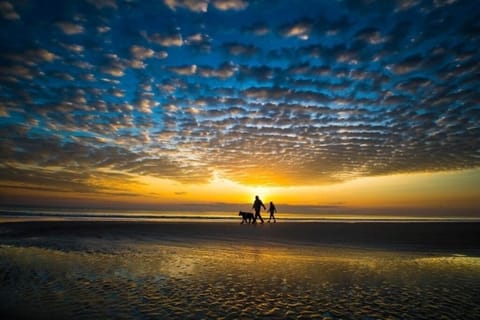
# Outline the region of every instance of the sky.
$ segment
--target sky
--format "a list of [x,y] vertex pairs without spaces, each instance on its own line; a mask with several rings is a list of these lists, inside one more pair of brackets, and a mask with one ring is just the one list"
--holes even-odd
[[257,193],[266,201],[323,208],[400,208],[456,211],[461,209],[480,216],[480,20],[480,2],[473,0],[315,0],[153,0],[76,0],[70,1],[0,0],[0,205],[147,205],[170,206],[190,204],[249,203]]

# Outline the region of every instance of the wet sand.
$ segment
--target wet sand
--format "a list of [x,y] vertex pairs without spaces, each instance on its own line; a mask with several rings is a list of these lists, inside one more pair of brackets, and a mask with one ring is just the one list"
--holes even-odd
[[143,319],[371,319],[478,319],[480,315],[480,292],[479,223],[282,223],[252,226],[229,223],[169,223],[90,221],[48,221],[50,222],[0,223],[0,314],[8,318],[50,319],[55,318],[90,319],[94,318]]
[[74,244],[83,239],[103,239],[117,241],[166,241],[189,242],[210,241],[226,243],[247,243],[262,246],[271,243],[288,245],[292,244],[371,248],[379,248],[397,250],[430,251],[440,251],[480,255],[480,223],[476,222],[318,222],[292,223],[277,223],[250,225],[244,225],[228,222],[153,222],[131,221],[99,221],[33,221],[0,223],[0,239],[3,243],[14,242],[43,245],[47,244],[54,245],[57,237],[61,247]]

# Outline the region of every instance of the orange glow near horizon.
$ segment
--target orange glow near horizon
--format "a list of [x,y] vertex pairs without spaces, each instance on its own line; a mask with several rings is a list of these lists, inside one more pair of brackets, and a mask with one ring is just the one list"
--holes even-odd
[[64,1],[54,16],[42,1],[0,1],[1,40],[0,69],[0,207],[120,208],[158,210],[226,208],[249,207],[257,194],[266,203],[271,201],[293,210],[371,210],[420,208],[436,210],[464,209],[480,216],[480,89],[480,56],[474,48],[480,47],[478,1],[459,0],[427,1],[298,1],[200,0],[116,1],[112,0]]
[[294,186],[290,187],[256,186],[245,186],[217,176],[209,184],[186,185],[152,178],[144,179],[146,193],[154,193],[159,195],[159,201],[176,202],[201,202],[250,203],[255,195],[259,195],[265,202],[271,201],[293,205],[345,205],[357,207],[447,207],[478,208],[480,200],[479,182],[480,178],[480,169],[454,172],[403,174],[388,176],[361,178],[338,184],[317,186]]
[[104,203],[128,203],[132,206],[147,204],[151,205],[200,203],[204,204],[215,203],[251,203],[256,194],[266,203],[273,201],[278,204],[317,206],[345,206],[359,208],[389,207],[394,208],[454,208],[478,210],[480,206],[480,169],[450,172],[405,174],[386,176],[360,178],[337,184],[314,186],[246,186],[224,178],[218,174],[207,184],[184,184],[166,179],[138,176],[129,183],[114,181],[95,181],[99,185],[104,185],[124,192],[101,194],[93,194],[74,192],[55,192],[20,188],[2,190],[4,196],[8,194],[28,202],[29,198],[50,196],[60,201],[64,198],[69,198],[72,203],[85,206]]

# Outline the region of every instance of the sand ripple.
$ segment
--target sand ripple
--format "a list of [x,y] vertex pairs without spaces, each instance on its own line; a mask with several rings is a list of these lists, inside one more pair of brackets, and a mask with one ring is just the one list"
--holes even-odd
[[389,319],[480,319],[480,258],[449,256],[430,256],[401,253],[305,248],[288,247],[262,248],[205,244],[193,246],[170,246],[153,244],[113,248],[107,252],[91,250],[65,251],[34,247],[0,246],[0,313],[12,318],[70,318],[81,319],[104,318],[126,319],[134,317],[142,319]]

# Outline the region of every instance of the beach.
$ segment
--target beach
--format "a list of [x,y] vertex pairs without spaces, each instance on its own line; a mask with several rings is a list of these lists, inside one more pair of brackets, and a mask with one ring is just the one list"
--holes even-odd
[[241,225],[236,222],[171,222],[92,220],[21,221],[0,222],[0,314],[5,318],[53,319],[57,318],[88,319],[112,318],[121,319],[364,319],[478,319],[480,315],[480,223],[464,222],[313,222],[300,223],[283,222],[260,225]]

